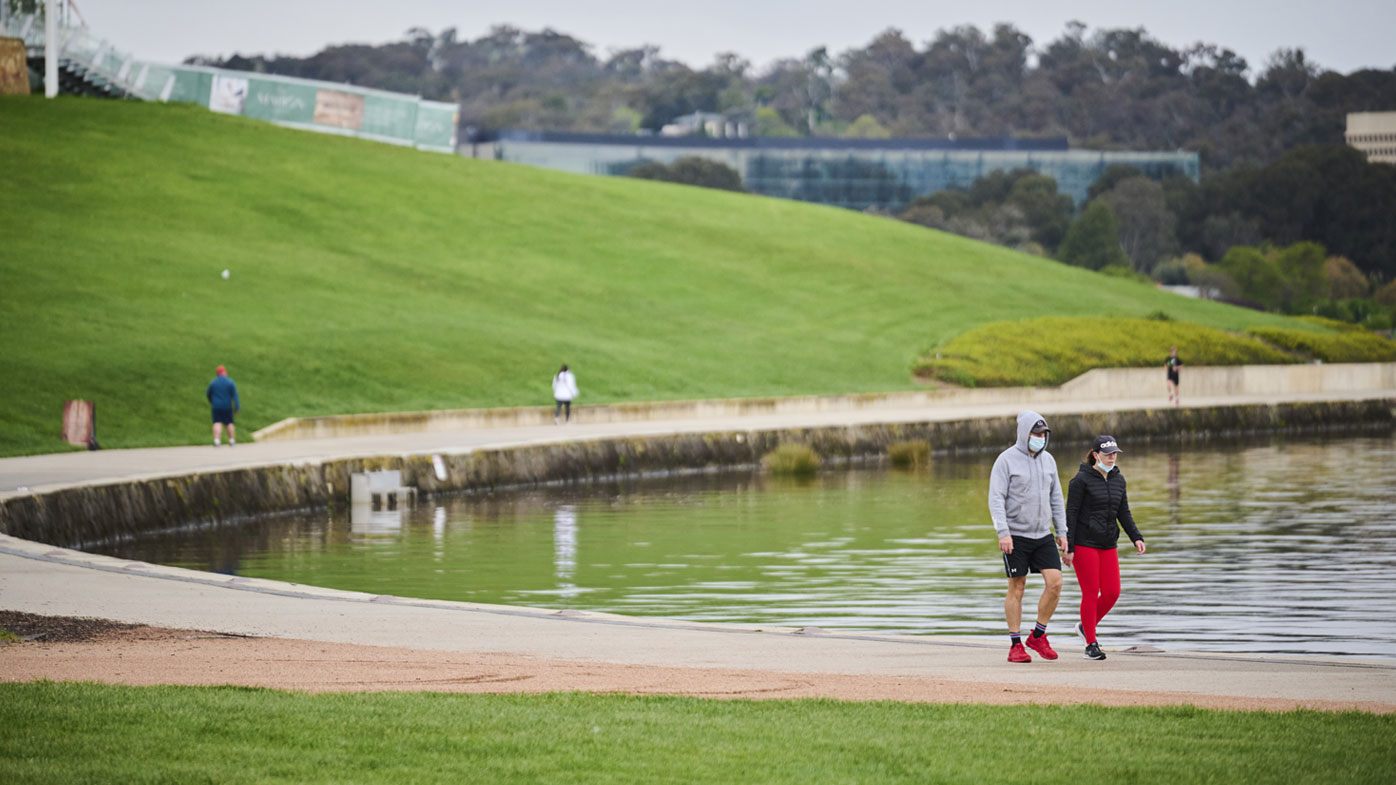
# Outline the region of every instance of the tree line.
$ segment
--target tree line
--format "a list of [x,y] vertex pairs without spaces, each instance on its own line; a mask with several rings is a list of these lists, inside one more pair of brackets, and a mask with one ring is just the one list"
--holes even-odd
[[945,190],[916,198],[897,218],[1112,274],[1171,285],[1193,285],[1215,298],[1243,305],[1294,314],[1315,314],[1389,331],[1396,314],[1396,166],[1369,163],[1360,152],[1341,145],[1310,145],[1297,148],[1262,166],[1237,165],[1197,183],[1183,176],[1156,182],[1132,166],[1109,166],[1088,190],[1088,202],[1078,213],[1070,197],[1057,193],[1055,180],[1030,169],[994,172],[975,181],[969,189]]
[[1396,108],[1396,70],[1325,71],[1298,49],[1278,49],[1258,69],[1224,46],[1202,43],[1179,49],[1157,41],[1143,29],[1090,29],[1075,21],[1057,38],[1040,45],[1009,23],[987,32],[971,25],[944,29],[918,46],[897,29],[887,29],[865,46],[835,54],[822,47],[757,68],[735,53],[722,54],[702,69],[664,58],[654,45],[623,49],[600,58],[588,43],[548,28],[536,33],[500,25],[475,40],[460,39],[454,27],[437,33],[415,27],[400,40],[384,44],[332,46],[306,58],[239,54],[223,59],[189,58],[192,63],[363,85],[460,103],[463,126],[624,133],[659,129],[675,117],[696,111],[717,112],[745,121],[755,135],[902,137],[1068,136],[1073,146],[1106,150],[1185,149],[1199,151],[1205,172],[1239,163],[1265,163],[1302,144],[1342,143],[1346,112]]

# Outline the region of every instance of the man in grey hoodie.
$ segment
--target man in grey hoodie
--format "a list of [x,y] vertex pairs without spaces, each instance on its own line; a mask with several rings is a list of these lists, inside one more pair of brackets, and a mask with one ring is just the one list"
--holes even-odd
[[1051,648],[1046,635],[1047,625],[1058,603],[1062,585],[1062,554],[1066,554],[1068,567],[1072,556],[1066,553],[1067,534],[1065,510],[1058,472],[1054,459],[1046,449],[1051,430],[1037,412],[1024,410],[1017,417],[1017,442],[998,456],[991,471],[988,506],[1003,557],[1008,586],[1005,604],[1005,614],[1011,640],[1009,662],[1032,662],[1020,638],[1022,602],[1029,571],[1043,575],[1044,589],[1039,601],[1035,629],[1025,644],[1047,660],[1055,660],[1058,656]]

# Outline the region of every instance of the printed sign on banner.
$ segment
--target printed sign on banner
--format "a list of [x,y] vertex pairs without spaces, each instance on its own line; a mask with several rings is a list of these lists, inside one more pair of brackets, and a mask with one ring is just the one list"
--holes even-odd
[[242,114],[248,92],[249,83],[247,79],[218,74],[213,76],[209,101],[209,107],[212,111],[238,115]]
[[317,91],[314,118],[315,124],[343,128],[357,131],[362,128],[364,109],[364,96],[338,91],[321,89]]
[[422,101],[419,106],[415,139],[418,146],[446,150],[453,150],[455,146],[455,132],[458,121],[458,105],[439,102]]

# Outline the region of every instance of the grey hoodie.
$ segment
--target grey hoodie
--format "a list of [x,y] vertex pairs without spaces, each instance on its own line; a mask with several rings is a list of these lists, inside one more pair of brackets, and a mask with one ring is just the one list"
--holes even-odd
[[1052,533],[1054,526],[1057,537],[1065,537],[1067,532],[1064,504],[1057,467],[1046,446],[1035,456],[1030,453],[1027,446],[1032,426],[1042,417],[1034,411],[1023,411],[1017,417],[1017,442],[998,456],[991,472],[988,500],[990,515],[998,537],[1015,536],[1039,539]]

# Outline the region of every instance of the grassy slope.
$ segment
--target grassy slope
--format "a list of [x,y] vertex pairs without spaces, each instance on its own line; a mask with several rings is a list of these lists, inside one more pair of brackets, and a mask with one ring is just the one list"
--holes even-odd
[[237,688],[128,687],[50,682],[0,685],[0,781],[33,783],[116,782],[632,783],[1069,783],[1389,783],[1396,738],[1393,715],[1306,712],[1256,713],[1208,711],[1188,707],[1107,709],[1096,706],[996,706],[796,701],[725,701],[574,694],[473,696],[418,693],[307,695]]
[[0,101],[0,455],[55,450],[62,399],[96,399],[100,439],[107,447],[201,442],[208,436],[203,390],[216,364],[227,363],[242,392],[244,432],[292,415],[548,403],[550,377],[562,361],[574,365],[585,402],[911,389],[910,366],[921,352],[979,323],[1037,315],[1144,314],[1164,309],[1174,317],[1232,329],[1287,320],[1198,301],[918,227],[831,208],[650,182],[577,176],[281,129],[188,106],[16,97]]

